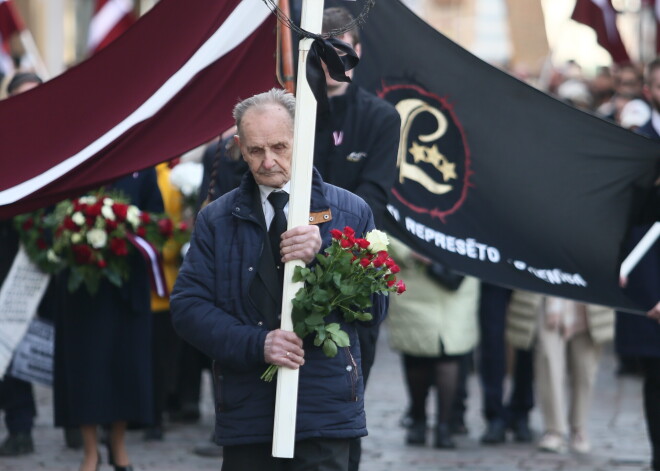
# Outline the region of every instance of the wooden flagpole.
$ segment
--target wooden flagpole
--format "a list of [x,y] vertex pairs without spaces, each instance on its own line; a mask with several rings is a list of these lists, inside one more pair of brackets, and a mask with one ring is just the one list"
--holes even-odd
[[[285,89],[290,93],[295,94],[295,86],[293,53],[292,40],[292,35],[291,31],[286,25],[281,22],[278,22],[278,27],[280,35],[280,48],[281,68],[282,74],[281,81]],[[285,17],[290,17],[290,7],[289,0],[279,0],[279,7]]]
[[[300,41],[294,131],[294,139],[291,184],[288,218],[288,229],[309,223],[309,217],[315,129],[316,125],[316,101],[306,79],[306,60],[314,39],[305,38]],[[299,371],[280,366],[277,376],[277,385],[274,424],[272,456],[282,458],[293,458],[294,454]],[[293,327],[291,317],[292,299],[303,283],[293,283],[291,279],[296,265],[304,265],[300,260],[285,263],[282,312],[281,317],[281,329],[291,331]],[[301,28],[313,33],[321,33],[324,0],[303,0]]]

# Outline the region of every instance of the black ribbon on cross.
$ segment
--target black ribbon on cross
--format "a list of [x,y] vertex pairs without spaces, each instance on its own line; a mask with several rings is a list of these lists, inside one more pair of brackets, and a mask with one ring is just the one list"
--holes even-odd
[[[344,82],[351,82],[351,78],[346,75],[347,71],[352,69],[359,63],[359,58],[354,50],[349,44],[334,37],[326,38],[314,34],[314,41],[308,54],[306,69],[307,80],[313,94],[317,102],[317,115],[322,116],[329,111],[329,103],[327,95],[327,85],[322,64],[325,63],[329,74],[334,80]],[[346,53],[340,57],[339,52]]]

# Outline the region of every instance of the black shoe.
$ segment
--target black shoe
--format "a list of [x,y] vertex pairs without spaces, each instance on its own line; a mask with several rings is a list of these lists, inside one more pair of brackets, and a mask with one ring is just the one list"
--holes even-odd
[[30,433],[18,433],[10,434],[0,446],[0,456],[16,456],[34,453],[34,446],[32,437]]
[[163,427],[159,425],[153,426],[148,428],[144,431],[143,438],[144,441],[163,441],[164,435]]
[[514,435],[515,441],[521,443],[531,443],[533,440],[533,435],[527,420],[522,419],[515,422],[510,428]]
[[455,420],[450,422],[449,427],[450,433],[453,435],[468,435],[469,432],[462,418],[458,420]]
[[437,424],[435,428],[434,443],[434,447],[440,449],[452,449],[456,448],[456,445],[452,438],[447,424]]
[[411,445],[425,445],[426,441],[426,421],[415,421],[407,428],[406,437],[406,444]]
[[193,453],[199,456],[210,458],[218,458],[223,457],[223,447],[218,445],[214,442],[210,442],[202,445],[195,446],[193,449]]
[[485,432],[481,438],[481,443],[491,445],[500,444],[506,442],[506,429],[503,421],[498,420],[494,420],[489,422],[487,428]]

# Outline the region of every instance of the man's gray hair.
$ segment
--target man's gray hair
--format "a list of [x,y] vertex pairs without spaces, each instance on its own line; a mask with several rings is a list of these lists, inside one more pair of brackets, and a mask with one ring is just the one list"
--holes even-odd
[[241,132],[241,124],[244,114],[251,108],[257,108],[269,105],[278,105],[283,107],[289,114],[293,122],[295,115],[295,98],[292,94],[280,89],[274,88],[268,91],[258,94],[244,100],[235,105],[233,112],[233,116],[235,120],[239,136]]

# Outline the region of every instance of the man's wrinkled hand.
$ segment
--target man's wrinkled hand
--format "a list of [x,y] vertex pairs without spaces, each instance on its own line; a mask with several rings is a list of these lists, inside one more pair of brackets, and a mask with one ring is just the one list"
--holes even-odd
[[269,332],[266,337],[264,348],[264,356],[266,363],[279,366],[284,366],[293,369],[297,369],[305,363],[304,358],[304,351],[302,347],[303,343],[301,339],[293,332],[278,329]]
[[300,260],[307,264],[313,261],[316,255],[320,250],[322,242],[318,226],[314,225],[305,225],[296,227],[283,233],[280,247],[283,262],[287,262],[293,260]]

